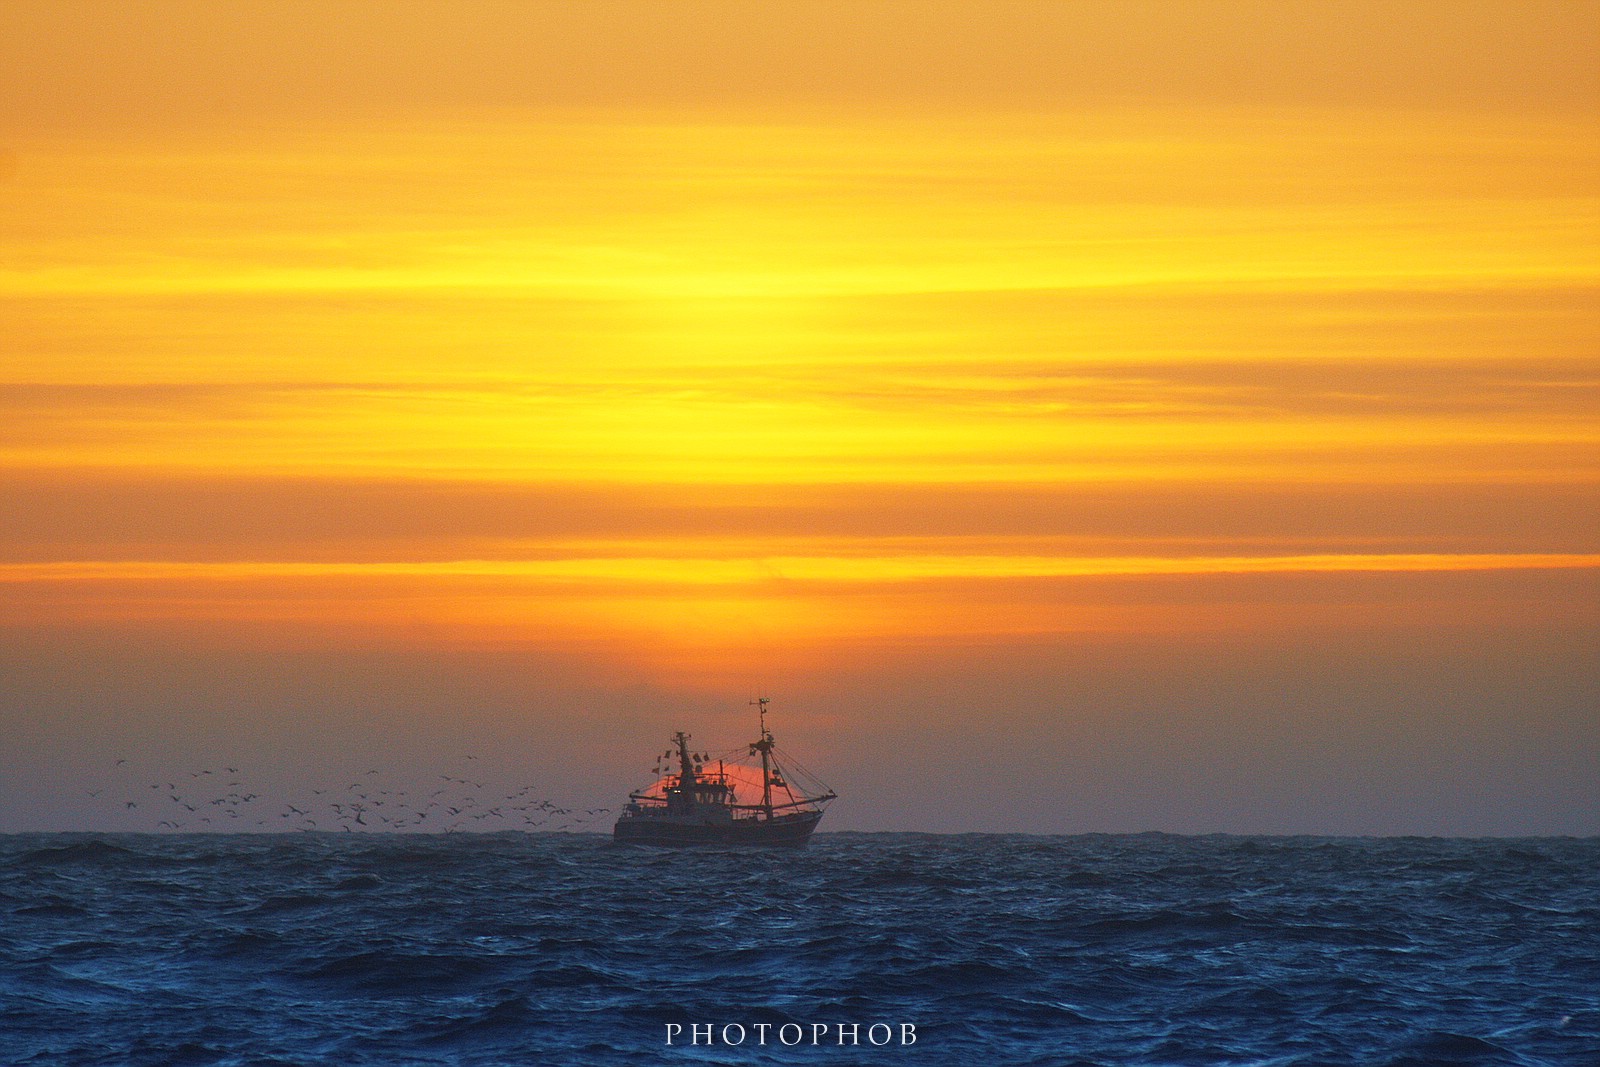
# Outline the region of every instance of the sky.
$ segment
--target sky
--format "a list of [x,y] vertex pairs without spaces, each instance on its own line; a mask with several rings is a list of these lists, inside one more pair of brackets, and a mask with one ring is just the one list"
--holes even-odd
[[753,741],[758,695],[780,743],[840,794],[823,826],[835,830],[1516,835],[1600,833],[1600,6],[1594,3],[942,2],[98,2],[13,0],[0,20],[0,831],[158,828],[142,789],[229,766],[276,805],[375,771],[397,791],[473,772],[574,809],[613,805],[653,780],[652,762],[678,728],[715,753]]

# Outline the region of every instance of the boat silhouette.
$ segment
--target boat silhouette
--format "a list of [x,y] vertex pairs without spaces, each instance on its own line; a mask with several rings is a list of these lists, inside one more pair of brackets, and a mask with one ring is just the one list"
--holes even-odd
[[689,735],[681,730],[672,735],[673,747],[661,756],[670,764],[675,756],[679,769],[660,778],[648,789],[632,792],[614,827],[615,842],[665,846],[724,845],[804,845],[820,821],[826,804],[838,795],[818,781],[813,791],[803,787],[796,776],[797,764],[787,756],[788,768],[780,761],[774,740],[766,724],[767,697],[753,702],[759,708],[760,728],[758,740],[749,743],[747,757],[759,757],[759,768],[689,750]]

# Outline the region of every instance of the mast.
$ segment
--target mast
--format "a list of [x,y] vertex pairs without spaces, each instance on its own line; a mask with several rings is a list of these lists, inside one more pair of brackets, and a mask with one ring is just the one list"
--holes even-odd
[[758,706],[760,727],[760,739],[751,745],[751,751],[760,753],[762,764],[763,791],[762,808],[767,819],[771,820],[773,816],[773,807],[771,791],[771,753],[775,743],[765,724],[765,713],[769,698],[761,697],[751,703]]
[[676,789],[667,788],[667,810],[672,811],[687,812],[692,811],[697,801],[697,779],[693,763],[687,748],[688,734],[678,730],[673,739],[677,747],[680,760],[680,773]]
[[696,776],[692,760],[687,748],[688,735],[680,730],[673,736],[679,750],[680,764],[680,788],[692,790],[696,783]]

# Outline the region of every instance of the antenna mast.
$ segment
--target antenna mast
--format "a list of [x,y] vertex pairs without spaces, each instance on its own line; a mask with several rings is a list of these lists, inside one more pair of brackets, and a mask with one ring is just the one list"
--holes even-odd
[[773,817],[773,810],[771,790],[771,752],[773,748],[773,740],[765,724],[765,715],[769,698],[761,697],[750,703],[758,707],[760,730],[760,739],[750,747],[754,750],[760,752],[762,763],[763,789],[762,807],[768,820]]

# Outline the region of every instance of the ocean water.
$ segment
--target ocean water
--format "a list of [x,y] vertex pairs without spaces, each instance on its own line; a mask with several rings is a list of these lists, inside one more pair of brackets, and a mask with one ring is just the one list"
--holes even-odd
[[272,1065],[951,1064],[1600,1065],[1600,839],[1482,840],[820,833],[803,851],[652,851],[588,834],[238,834],[0,835],[0,1064],[11,1065]]

